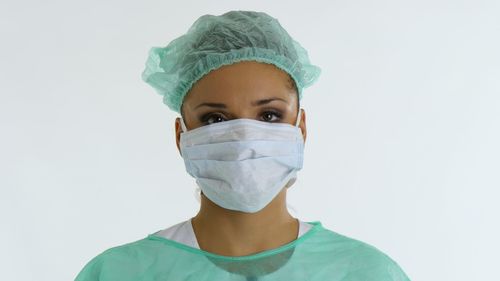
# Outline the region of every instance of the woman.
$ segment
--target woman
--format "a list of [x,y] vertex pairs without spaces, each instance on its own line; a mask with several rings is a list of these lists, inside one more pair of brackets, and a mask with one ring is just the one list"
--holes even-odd
[[201,191],[201,205],[198,214],[190,219],[149,235],[144,239],[108,249],[90,261],[77,276],[76,281],[103,280],[306,280],[409,280],[399,266],[386,255],[368,244],[343,236],[323,227],[319,221],[305,222],[293,217],[286,208],[286,191],[296,181],[297,173],[302,167],[304,146],[306,139],[306,115],[299,102],[302,97],[302,89],[314,83],[320,74],[320,68],[309,63],[307,53],[281,26],[277,20],[262,12],[244,11],[231,11],[219,16],[205,15],[199,18],[186,34],[174,40],[166,48],[152,48],[142,78],[163,95],[163,102],[182,116],[175,120],[176,144],[188,173],[194,178]]

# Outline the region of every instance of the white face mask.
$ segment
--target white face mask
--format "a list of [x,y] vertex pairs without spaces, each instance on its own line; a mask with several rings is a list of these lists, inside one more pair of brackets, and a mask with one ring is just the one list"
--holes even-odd
[[300,120],[301,110],[299,110],[295,126],[285,123],[274,123],[242,118],[210,124],[187,131],[184,122],[181,117],[181,124],[183,131],[180,136],[180,148],[187,172],[196,179],[196,182],[203,192],[212,202],[224,208],[250,213],[254,213],[266,207],[284,187],[290,187],[296,181],[296,172],[302,168],[303,160],[304,141],[301,130],[298,126]]

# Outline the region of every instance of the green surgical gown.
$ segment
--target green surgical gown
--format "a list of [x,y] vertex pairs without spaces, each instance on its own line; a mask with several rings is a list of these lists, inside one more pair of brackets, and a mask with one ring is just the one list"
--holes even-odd
[[320,221],[308,222],[313,225],[311,229],[294,241],[276,248],[245,256],[234,257],[218,255],[185,245],[169,239],[151,234],[144,238],[133,242],[107,249],[89,261],[76,277],[75,281],[168,281],[188,280],[199,281],[253,280],[350,281],[405,281],[410,280],[396,262],[376,248],[360,241],[339,234],[323,227]]

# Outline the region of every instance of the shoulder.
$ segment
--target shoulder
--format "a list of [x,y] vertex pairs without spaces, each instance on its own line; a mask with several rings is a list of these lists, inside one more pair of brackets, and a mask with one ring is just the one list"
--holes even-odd
[[401,267],[391,257],[374,246],[362,241],[346,236],[325,228],[321,232],[323,239],[322,247],[325,247],[331,254],[331,262],[335,268],[343,267],[345,274],[344,281],[366,281],[370,280],[383,281],[408,281],[410,280]]
[[109,248],[92,258],[81,270],[74,281],[121,280],[137,280],[138,274],[141,274],[143,268],[148,266],[154,259],[157,248],[154,243],[146,238]]

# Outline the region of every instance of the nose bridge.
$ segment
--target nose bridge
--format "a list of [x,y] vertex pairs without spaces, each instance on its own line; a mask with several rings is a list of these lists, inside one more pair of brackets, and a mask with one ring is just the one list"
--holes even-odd
[[254,116],[257,108],[255,108],[250,105],[250,100],[247,98],[243,97],[235,98],[230,101],[231,102],[226,103],[227,107],[226,111],[231,115],[227,117],[230,118],[238,119],[243,118],[252,119],[256,117]]
[[257,111],[254,109],[252,108],[246,107],[236,110],[234,110],[231,112],[234,119],[239,119],[243,118],[250,119],[254,119]]
[[[243,118],[248,119],[254,119],[255,117],[255,109],[248,107],[243,106],[240,104],[239,106],[231,107],[230,106],[225,110],[231,115],[227,116],[227,117],[231,119],[239,119]],[[181,116],[180,120],[182,131],[182,132],[186,132],[188,131],[184,120]]]
[[261,109],[257,107],[250,105],[250,100],[245,98],[236,98],[226,103],[227,108],[224,111],[228,113],[227,118],[232,119],[239,119],[243,118],[248,119],[255,119],[258,114],[259,114]]

